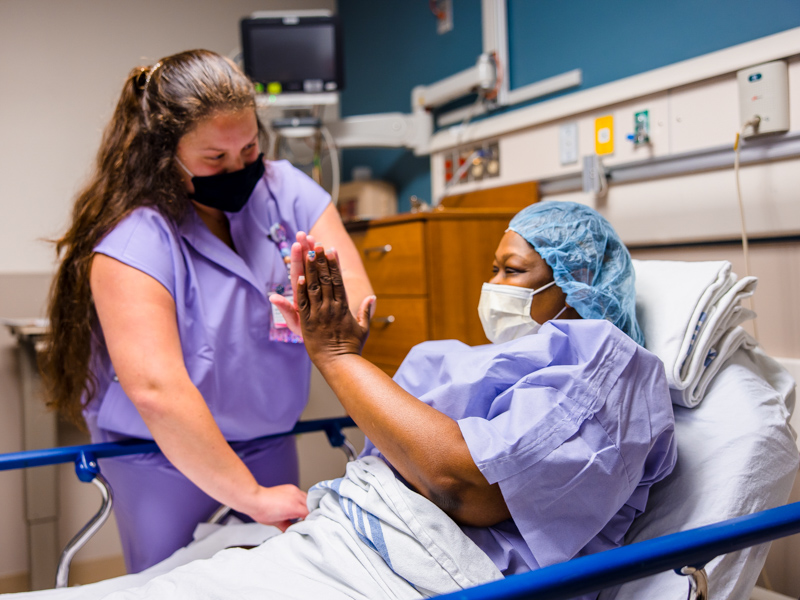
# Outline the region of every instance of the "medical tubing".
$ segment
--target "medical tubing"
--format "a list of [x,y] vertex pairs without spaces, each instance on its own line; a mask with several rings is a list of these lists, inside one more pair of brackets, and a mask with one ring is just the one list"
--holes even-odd
[[667,535],[575,559],[479,586],[440,596],[439,600],[520,600],[531,598],[538,600],[565,600],[666,571],[680,569],[686,566],[700,568],[718,556],[800,532],[800,502],[685,531]]
[[[458,150],[462,146],[463,138],[467,126],[475,115],[478,108],[483,105],[485,98],[485,93],[479,89],[477,99],[472,105],[468,113],[459,125],[452,128],[456,133],[456,147]],[[450,181],[446,181],[442,191],[436,204],[440,204],[442,200],[447,194],[450,188],[458,183],[460,178],[469,166],[473,159],[482,154],[480,150],[475,150],[453,176]],[[464,171],[460,170],[464,167]]]
[[[745,263],[745,274],[748,278],[751,275],[748,240],[739,173],[740,171],[740,146],[741,136],[745,129],[752,127],[756,132],[761,119],[758,115],[743,124],[739,132],[737,132],[734,145],[734,169],[740,218],[741,233],[743,252]],[[758,340],[757,317],[754,317],[752,321],[755,339]],[[755,311],[755,303],[754,298],[751,294],[749,301],[751,310]]]
[[321,125],[320,130],[328,148],[331,163],[332,179],[331,200],[335,207],[338,203],[338,200],[341,177],[338,150],[334,139],[327,126]]

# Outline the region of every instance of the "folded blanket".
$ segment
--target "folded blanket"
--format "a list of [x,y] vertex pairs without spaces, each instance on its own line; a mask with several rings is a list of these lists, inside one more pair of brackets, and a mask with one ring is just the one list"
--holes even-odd
[[755,342],[741,329],[735,335],[725,336],[744,321],[754,318],[755,313],[741,306],[741,301],[754,293],[757,283],[756,277],[738,278],[731,270],[731,264],[727,261],[687,262],[674,261],[634,260],[637,295],[637,318],[645,336],[645,346],[664,362],[673,402],[691,408],[701,401],[709,380],[731,353],[743,345],[753,346]]
[[739,348],[752,349],[758,344],[742,327],[735,327],[725,332],[714,345],[709,345],[704,365],[698,368],[690,386],[682,390],[670,388],[670,393],[673,403],[691,408],[697,406],[703,399],[710,383],[723,365]]
[[14,595],[21,599],[105,598],[109,600],[144,598],[171,600],[175,598],[222,599],[354,599],[371,600],[377,598],[411,600],[452,592],[502,578],[501,574],[489,557],[474,544],[448,516],[432,503],[402,484],[383,461],[375,457],[367,457],[348,464],[345,478],[320,483],[309,491],[309,517],[251,550],[235,548],[224,550],[207,560],[196,560],[133,588],[120,589],[108,596],[95,593],[98,589],[107,592],[115,580],[81,587]]

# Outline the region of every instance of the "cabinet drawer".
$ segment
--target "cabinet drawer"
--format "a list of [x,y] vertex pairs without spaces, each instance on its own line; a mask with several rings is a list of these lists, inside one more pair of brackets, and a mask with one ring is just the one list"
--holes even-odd
[[363,356],[372,362],[381,365],[398,366],[412,347],[428,339],[427,299],[423,298],[408,297],[396,298],[379,297],[375,313],[371,323],[369,336],[364,348]]
[[411,222],[379,227],[372,227],[365,231],[355,233],[351,236],[357,247],[375,293],[380,297],[384,295],[425,295],[427,291],[425,272],[424,239],[424,224],[420,222]]

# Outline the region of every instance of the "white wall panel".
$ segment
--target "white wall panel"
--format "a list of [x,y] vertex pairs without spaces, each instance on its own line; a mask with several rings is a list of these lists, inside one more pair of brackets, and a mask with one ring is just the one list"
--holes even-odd
[[741,126],[739,122],[738,89],[735,75],[733,75],[673,90],[670,94],[671,118],[669,126],[671,131],[672,153],[679,153],[726,145],[733,146],[736,134]]

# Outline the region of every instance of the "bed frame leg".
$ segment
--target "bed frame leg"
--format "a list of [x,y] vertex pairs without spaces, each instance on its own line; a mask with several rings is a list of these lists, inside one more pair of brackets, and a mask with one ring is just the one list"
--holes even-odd
[[71,561],[74,556],[107,520],[113,506],[113,496],[110,486],[101,474],[96,460],[91,452],[81,452],[75,459],[76,474],[81,481],[93,483],[99,489],[102,496],[102,503],[100,509],[95,515],[67,545],[62,553],[58,564],[55,588],[68,587],[69,571]]

